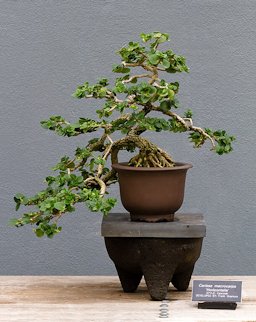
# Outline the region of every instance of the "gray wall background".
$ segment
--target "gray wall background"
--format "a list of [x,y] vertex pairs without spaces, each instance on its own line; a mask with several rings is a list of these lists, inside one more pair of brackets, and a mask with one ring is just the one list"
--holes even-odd
[[[198,0],[182,1],[152,0],[130,1],[100,0],[91,1],[53,0],[0,0],[0,67],[1,71],[0,98],[1,177],[0,188],[1,207],[0,246],[0,274],[93,275],[116,274],[106,253],[100,233],[101,215],[90,213],[82,206],[74,213],[65,217],[62,222],[63,231],[52,240],[36,238],[29,227],[18,229],[8,227],[8,220],[16,215],[12,198],[17,191],[32,195],[43,186],[43,178],[50,174],[50,168],[65,154],[72,154],[78,144],[83,145],[83,136],[72,139],[59,137],[41,128],[39,122],[52,114],[63,115],[72,122],[80,116],[93,116],[93,102],[75,100],[70,96],[77,86],[87,80],[93,82],[102,76],[111,77],[111,65],[120,61],[114,52],[130,40],[137,40],[140,33],[160,30],[171,34],[173,49],[186,57],[191,70],[190,74],[173,78],[179,80],[181,85],[179,98],[184,108],[191,108],[194,112],[196,124],[216,128],[224,128],[237,137],[233,153],[222,158],[210,152],[207,146],[195,152],[185,135],[175,135],[167,140],[157,133],[150,134],[151,138],[172,154],[177,161],[191,162],[194,166],[188,173],[186,195],[182,211],[199,211],[205,214],[207,232],[201,257],[194,273],[208,275],[254,275],[256,271],[256,238],[255,234],[256,192],[255,102],[256,72],[256,0]],[[113,188],[113,195],[118,195],[118,186]],[[124,211],[120,203],[115,210]]]

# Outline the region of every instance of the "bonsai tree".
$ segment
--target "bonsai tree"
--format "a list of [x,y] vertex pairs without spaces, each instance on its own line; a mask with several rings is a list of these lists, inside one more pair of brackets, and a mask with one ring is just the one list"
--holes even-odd
[[128,165],[135,167],[175,167],[175,162],[171,156],[161,148],[141,135],[146,131],[165,131],[167,136],[173,133],[187,132],[189,139],[197,149],[208,140],[213,151],[220,155],[231,152],[234,137],[229,135],[223,130],[215,131],[209,128],[203,128],[194,125],[192,111],[188,110],[182,115],[176,113],[179,103],[176,97],[179,91],[179,83],[175,81],[168,82],[161,75],[173,76],[174,73],[189,72],[185,58],[174,53],[171,49],[162,50],[158,47],[162,44],[169,41],[169,35],[165,33],[154,32],[140,35],[143,44],[136,42],[130,42],[117,52],[121,57],[121,63],[114,66],[112,72],[119,74],[112,86],[106,78],[100,79],[96,84],[92,85],[87,82],[77,88],[72,97],[79,99],[96,99],[100,103],[93,120],[82,116],[76,123],[71,123],[60,116],[52,116],[47,120],[41,122],[42,127],[52,131],[59,135],[70,137],[95,132],[94,138],[87,141],[83,147],[77,147],[73,157],[63,156],[53,169],[57,174],[45,177],[46,188],[31,197],[27,197],[22,194],[18,194],[14,197],[17,211],[21,206],[32,206],[32,210],[25,213],[19,218],[12,220],[12,224],[18,227],[28,224],[34,225],[34,231],[38,237],[47,236],[52,237],[62,229],[57,222],[66,213],[73,212],[77,203],[85,203],[89,210],[95,212],[101,212],[106,216],[116,203],[116,199],[107,196],[107,188],[118,180],[116,173],[111,167],[111,163],[118,163],[118,154],[120,150],[126,150],[133,153]]

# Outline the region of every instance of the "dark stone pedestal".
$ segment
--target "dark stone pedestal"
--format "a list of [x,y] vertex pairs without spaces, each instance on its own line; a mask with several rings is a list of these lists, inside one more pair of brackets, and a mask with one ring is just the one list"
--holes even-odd
[[206,229],[202,214],[175,214],[175,218],[174,222],[149,223],[141,222],[131,222],[129,214],[111,214],[102,221],[102,236],[104,236],[107,250],[116,267],[124,292],[135,292],[143,275],[145,279],[150,296],[154,300],[162,300],[166,298],[170,281],[180,291],[185,291],[188,287],[195,264],[200,255],[203,239]]

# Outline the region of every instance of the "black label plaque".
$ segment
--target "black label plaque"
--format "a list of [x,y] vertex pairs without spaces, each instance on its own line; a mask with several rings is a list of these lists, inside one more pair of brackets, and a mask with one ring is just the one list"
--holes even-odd
[[211,302],[241,302],[241,298],[242,282],[240,281],[221,281],[199,280],[193,280],[192,297],[192,301],[196,301],[198,302],[202,301]]

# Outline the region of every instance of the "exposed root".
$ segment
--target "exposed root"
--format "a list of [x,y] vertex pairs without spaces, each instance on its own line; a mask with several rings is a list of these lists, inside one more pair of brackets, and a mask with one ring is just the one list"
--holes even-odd
[[158,150],[156,151],[151,151],[141,152],[137,155],[132,158],[129,162],[130,167],[131,166],[138,167],[157,167],[161,168],[166,167],[173,167],[174,163],[170,158],[166,158],[165,154]]
[[174,167],[174,162],[168,154],[146,139],[135,135],[130,135],[122,139],[121,139],[113,144],[112,149],[111,155],[111,159],[112,163],[118,163],[118,152],[121,150],[129,148],[127,147],[139,148],[140,152],[129,161],[129,165],[137,167]]

